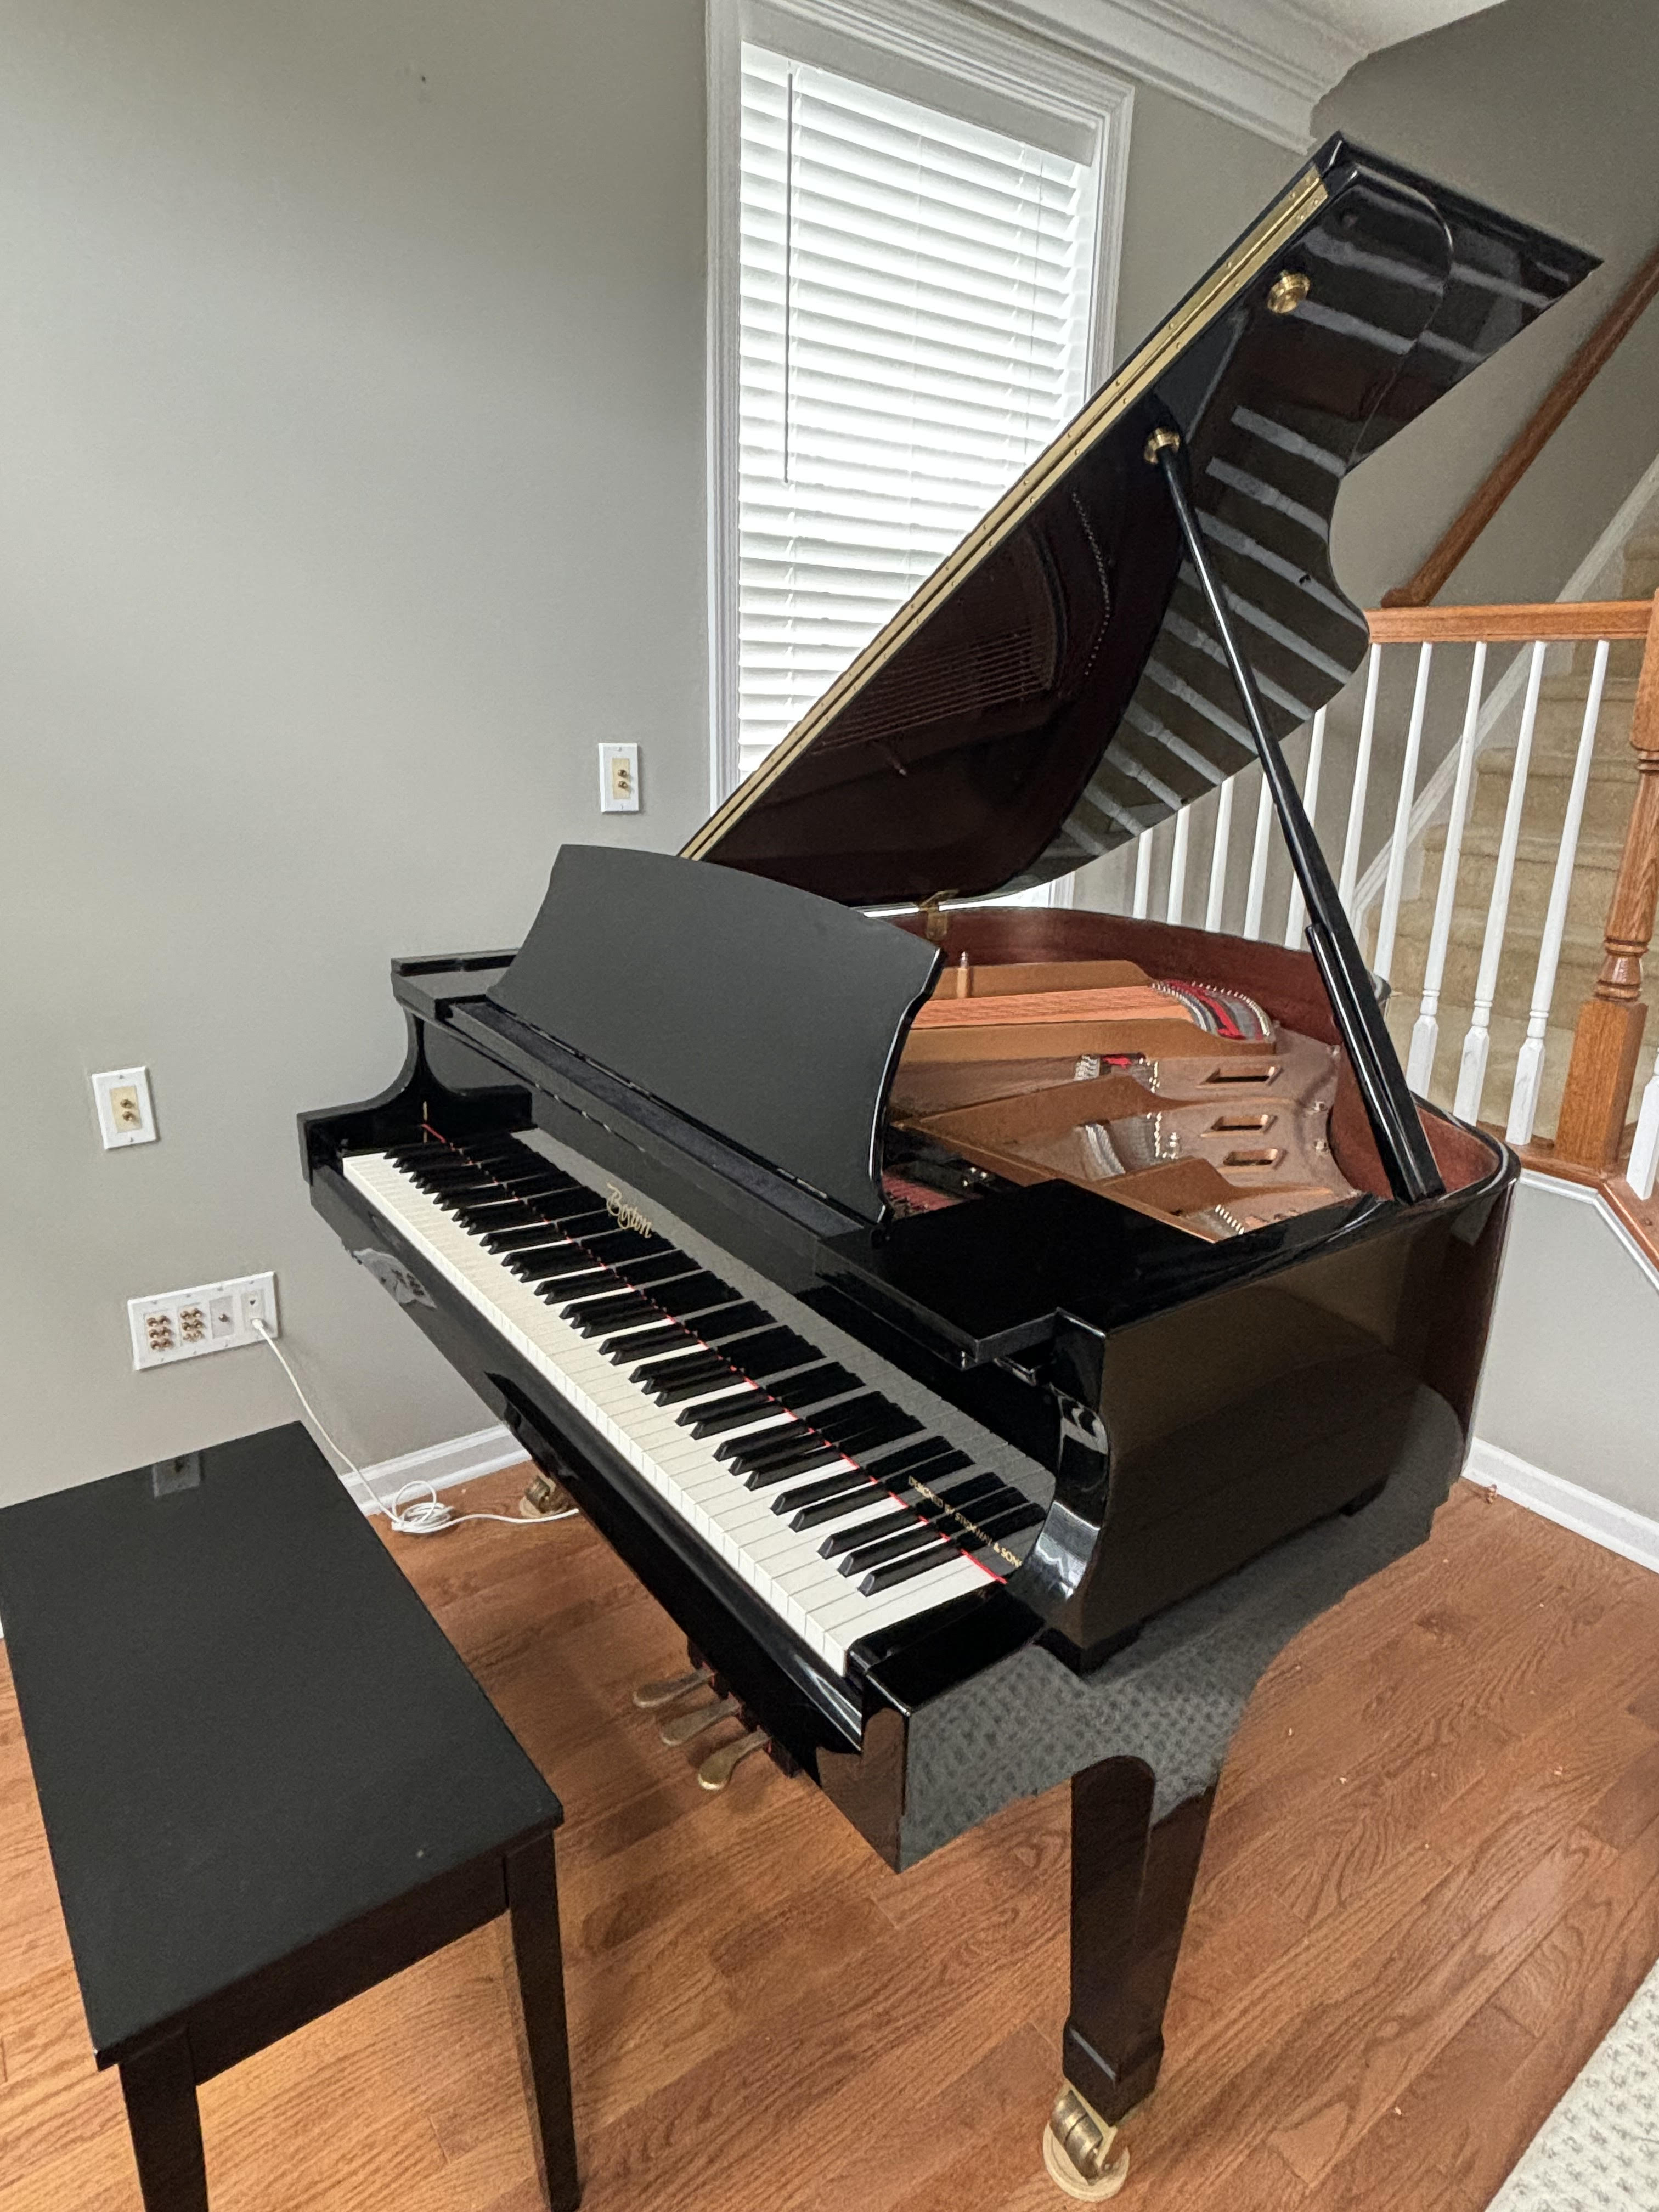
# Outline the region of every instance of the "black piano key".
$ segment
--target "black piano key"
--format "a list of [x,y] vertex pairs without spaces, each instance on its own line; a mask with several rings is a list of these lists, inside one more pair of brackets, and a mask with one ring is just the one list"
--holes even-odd
[[[565,1230],[556,1230],[532,1206],[520,1206],[517,1199],[509,1199],[504,1205],[489,1208],[489,1218],[473,1222],[471,1207],[455,1216],[464,1229],[481,1241],[486,1237],[498,1237],[507,1230],[540,1230],[543,1237],[562,1237]],[[477,1207],[477,1212],[484,1212],[484,1207]]]
[[566,1236],[579,1239],[604,1231],[611,1218],[603,1209],[584,1212],[566,1212],[562,1205],[556,1205],[551,1209],[541,1209],[544,1218],[557,1225]]
[[745,1462],[733,1462],[734,1468],[742,1474],[744,1488],[756,1492],[844,1460],[845,1455],[835,1445],[821,1443],[811,1443],[793,1449],[780,1464],[746,1468]]
[[869,1571],[858,1585],[861,1595],[872,1595],[903,1582],[930,1572],[963,1556],[957,1546],[943,1540]]
[[[803,1484],[792,1489],[774,1503],[774,1510],[781,1510],[790,1498],[801,1499],[817,1488],[827,1493],[817,1502],[798,1505],[787,1513],[790,1527],[798,1533],[839,1518],[863,1504],[872,1510],[887,1494],[858,1469],[822,1478],[818,1484]],[[867,1488],[869,1498],[861,1501],[857,1492]]]
[[[921,1423],[896,1407],[885,1407],[856,1420],[838,1405],[814,1416],[815,1425],[833,1441],[840,1442],[853,1455],[921,1431]],[[857,1401],[848,1401],[849,1407]]]
[[895,1407],[890,1413],[878,1416],[857,1431],[855,1443],[850,1447],[857,1456],[865,1457],[894,1441],[919,1433],[922,1425],[915,1418]]
[[626,1280],[640,1288],[645,1288],[653,1283],[668,1281],[698,1271],[696,1263],[672,1249],[659,1256],[623,1262],[617,1265],[617,1272]]
[[901,1498],[913,1490],[931,1490],[951,1476],[969,1469],[972,1463],[968,1455],[934,1441],[931,1449],[913,1445],[898,1453],[884,1453],[880,1449],[866,1454],[862,1462],[872,1477]]
[[978,1548],[979,1537],[994,1537],[1018,1516],[1036,1510],[999,1475],[977,1475],[969,1482],[958,1482],[935,1501],[919,1497],[913,1507],[875,1516],[854,1528],[839,1528],[817,1547],[825,1559],[841,1559],[842,1575],[858,1575],[937,1537],[947,1537],[965,1552]]
[[519,1228],[491,1230],[480,1240],[487,1250],[503,1255],[538,1246],[544,1247],[563,1240],[563,1232],[555,1225],[538,1220]]
[[536,1285],[591,1273],[602,1274],[607,1282],[615,1285],[616,1281],[585,1249],[567,1240],[557,1244],[541,1246],[506,1258],[507,1268],[526,1284]]
[[672,1360],[658,1369],[642,1387],[646,1396],[661,1406],[682,1404],[686,1399],[724,1387],[736,1388],[742,1383],[752,1396],[752,1387],[726,1362],[715,1356],[699,1357],[689,1355],[683,1359]]
[[769,1395],[750,1386],[730,1398],[685,1408],[678,1418],[698,1439],[750,1425],[784,1411]]
[[443,1188],[428,1194],[440,1209],[480,1232],[511,1217],[517,1218],[528,1211],[520,1200],[494,1185],[465,1186]]
[[622,1273],[626,1263],[632,1262],[642,1264],[668,1254],[672,1249],[664,1239],[653,1235],[647,1237],[638,1231],[612,1227],[610,1231],[586,1237],[584,1242],[609,1264]]
[[895,1411],[890,1401],[874,1391],[866,1391],[862,1395],[848,1400],[826,1412],[819,1424],[824,1434],[834,1437],[845,1428],[855,1429],[884,1411]]
[[432,1188],[448,1182],[477,1183],[488,1180],[488,1169],[463,1155],[444,1152],[425,1161],[412,1161],[404,1165],[404,1171],[424,1188]]
[[702,1416],[714,1416],[720,1408],[729,1412],[741,1405],[750,1409],[746,1413],[717,1424],[717,1433],[759,1419],[773,1410],[744,1379],[728,1370],[724,1374],[702,1378],[694,1384],[672,1390],[659,1387],[648,1393],[654,1401],[666,1408],[677,1407],[676,1422],[698,1438],[707,1432],[699,1424]]
[[1042,1510],[1029,1500],[1023,1500],[1018,1508],[1011,1508],[989,1517],[975,1516],[980,1535],[971,1533],[960,1539],[962,1549],[978,1553],[985,1547],[979,1538],[1001,1542],[1042,1522],[1046,1517]]
[[930,1437],[872,1462],[870,1472],[878,1480],[901,1489],[905,1486],[899,1479],[915,1474],[932,1482],[933,1475],[927,1471],[933,1462],[940,1462],[936,1472],[941,1477],[966,1468],[971,1463],[968,1457],[936,1437]]
[[593,1295],[590,1299],[569,1301],[560,1305],[560,1316],[580,1335],[592,1337],[611,1334],[633,1318],[643,1323],[654,1318],[654,1310],[646,1298],[629,1292]]
[[665,1323],[654,1328],[629,1330],[602,1340],[599,1347],[604,1356],[621,1366],[658,1354],[664,1354],[693,1346],[698,1341],[690,1330],[677,1323]]
[[[695,1333],[706,1342],[727,1346],[729,1340],[744,1337],[766,1325],[771,1318],[750,1301],[739,1301],[734,1304],[698,1316]],[[732,1343],[726,1354],[740,1365],[744,1346]]]
[[[822,1404],[858,1388],[858,1378],[839,1364],[827,1364],[769,1382],[769,1391],[781,1404],[798,1413]],[[731,1356],[746,1369],[746,1362],[742,1359],[743,1346],[733,1347]]]
[[839,1573],[855,1581],[871,1569],[908,1555],[925,1546],[931,1547],[943,1540],[939,1528],[917,1516],[907,1516],[908,1525],[896,1533],[862,1542],[847,1552],[840,1560]]
[[751,1466],[785,1451],[792,1443],[809,1447],[826,1442],[804,1421],[792,1420],[787,1429],[780,1427],[773,1435],[751,1440],[732,1440],[716,1448],[715,1457],[730,1462],[742,1473],[749,1473]]
[[[827,1536],[819,1546],[820,1555],[827,1559],[840,1558],[869,1542],[879,1540],[915,1530],[931,1536],[934,1532],[926,1516],[945,1510],[919,1504],[915,1511],[901,1507],[887,1512],[874,1513],[857,1525],[838,1530]],[[853,1510],[859,1501],[850,1496],[843,1499],[841,1510]]]
[[821,1357],[811,1346],[793,1331],[779,1325],[746,1340],[739,1351],[734,1348],[731,1356],[757,1381],[797,1368]]
[[861,1469],[843,1469],[785,1491],[772,1501],[772,1510],[785,1517],[793,1513],[810,1510],[822,1504],[866,1490],[872,1505],[888,1502],[889,1495]]
[[704,1270],[695,1275],[667,1284],[653,1286],[651,1294],[654,1303],[664,1313],[677,1316],[690,1316],[702,1310],[737,1301],[738,1294],[732,1286]]
[[980,1510],[988,1510],[1009,1489],[998,1476],[981,1474],[963,1481],[936,1488],[936,1495],[948,1509],[958,1509],[977,1520]]

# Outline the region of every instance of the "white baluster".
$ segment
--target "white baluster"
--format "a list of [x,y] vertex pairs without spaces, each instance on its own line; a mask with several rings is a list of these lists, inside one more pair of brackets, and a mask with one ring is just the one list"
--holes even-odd
[[1146,919],[1149,913],[1153,836],[1152,830],[1149,830],[1141,834],[1136,842],[1136,866],[1132,910],[1133,919]]
[[1428,1092],[1437,1049],[1437,1010],[1455,901],[1455,890],[1472,777],[1487,648],[1486,641],[1475,644],[1463,728],[1460,742],[1419,1012],[1413,1030],[1407,1074],[1408,1086],[1421,1096]]
[[1637,1196],[1644,1201],[1652,1197],[1659,1164],[1659,1056],[1656,1057],[1654,1073],[1644,1091],[1626,1177]]
[[1350,908],[1358,872],[1358,856],[1376,714],[1382,647],[1372,644],[1368,664],[1365,694],[1345,842],[1339,878],[1339,896],[1345,908]]
[[1433,652],[1433,644],[1425,641],[1421,646],[1382,899],[1374,966],[1376,974],[1387,980],[1391,968],[1407,857],[1411,812],[1414,795]]
[[1454,1112],[1468,1121],[1478,1120],[1490,1047],[1490,1021],[1495,995],[1525,794],[1530,752],[1547,650],[1546,641],[1534,641],[1476,984],[1473,1018],[1463,1043]]
[[1184,805],[1175,816],[1172,850],[1165,909],[1165,922],[1179,923],[1182,918],[1191,823],[1191,808]]
[[[1316,714],[1313,723],[1304,798],[1304,806],[1310,823],[1316,820],[1328,709],[1322,707]],[[1295,949],[1300,945],[1306,911],[1299,884],[1293,872],[1290,894],[1285,944],[1288,949]]]
[[1559,844],[1529,1008],[1527,1034],[1519,1054],[1505,1136],[1510,1144],[1521,1145],[1530,1141],[1534,1131],[1545,1059],[1546,1035],[1564,933],[1609,652],[1609,641],[1601,639],[1597,645]]
[[1224,901],[1230,848],[1235,778],[1230,777],[1218,787],[1205,922],[1206,931],[1215,932],[1220,928]]
[[1261,782],[1243,933],[1249,939],[1261,938],[1272,814],[1272,799],[1269,787],[1264,776]]

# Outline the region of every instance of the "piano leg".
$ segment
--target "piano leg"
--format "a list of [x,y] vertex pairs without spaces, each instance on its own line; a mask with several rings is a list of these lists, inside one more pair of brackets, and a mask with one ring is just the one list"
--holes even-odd
[[1214,1795],[1213,1788],[1185,1802],[1153,1825],[1154,1777],[1140,1760],[1113,1758],[1075,1775],[1073,1781],[1071,1996],[1062,2052],[1066,2081],[1045,2136],[1045,2157],[1051,2176],[1070,2194],[1089,2200],[1115,2195],[1126,2177],[1127,2154],[1111,2156],[1115,2126],[1155,2086],[1163,2055],[1162,2024]]

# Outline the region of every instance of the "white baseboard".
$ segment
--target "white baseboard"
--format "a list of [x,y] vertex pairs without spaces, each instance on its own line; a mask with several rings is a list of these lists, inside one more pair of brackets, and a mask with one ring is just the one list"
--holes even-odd
[[1465,1471],[1466,1479],[1496,1488],[1502,1496],[1637,1564],[1659,1572],[1659,1523],[1528,1462],[1498,1446],[1477,1437],[1472,1443]]
[[361,1477],[345,1474],[340,1478],[349,1493],[365,1511],[379,1510],[374,1499],[387,1502],[404,1485],[416,1480],[439,1491],[486,1475],[526,1460],[526,1449],[503,1425],[495,1425],[369,1466]]

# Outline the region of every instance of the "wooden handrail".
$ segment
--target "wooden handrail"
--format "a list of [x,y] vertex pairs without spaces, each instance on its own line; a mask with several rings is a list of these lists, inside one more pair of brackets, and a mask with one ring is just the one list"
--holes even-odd
[[1443,586],[1559,425],[1659,291],[1659,246],[1656,246],[1633,274],[1596,326],[1571,356],[1528,422],[1505,450],[1408,583],[1383,595],[1384,609],[1425,606]]
[[1645,599],[1540,603],[1448,607],[1390,607],[1368,611],[1366,617],[1373,643],[1502,641],[1631,640],[1648,635],[1653,602]]
[[1557,1131],[1556,1152],[1563,1159],[1604,1174],[1617,1168],[1647,1014],[1641,999],[1643,961],[1651,942],[1659,901],[1659,598],[1655,598],[1630,733],[1638,773],[1638,787],[1606,924],[1603,964],[1593,994],[1580,1011]]

